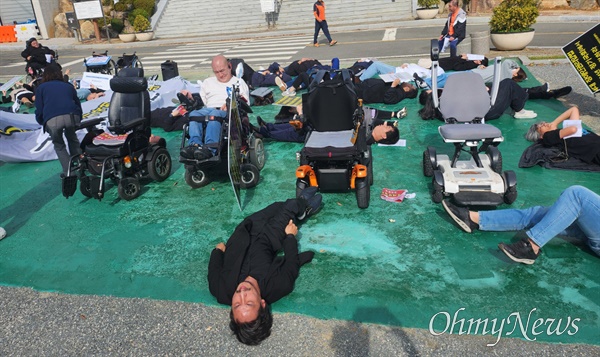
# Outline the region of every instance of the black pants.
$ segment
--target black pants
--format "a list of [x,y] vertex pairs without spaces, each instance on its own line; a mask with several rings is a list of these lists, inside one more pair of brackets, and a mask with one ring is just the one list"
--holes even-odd
[[515,111],[519,111],[523,109],[528,97],[528,93],[515,82],[512,79],[508,78],[501,81],[499,85],[496,100],[494,104],[485,116],[486,121],[499,118],[509,107]]

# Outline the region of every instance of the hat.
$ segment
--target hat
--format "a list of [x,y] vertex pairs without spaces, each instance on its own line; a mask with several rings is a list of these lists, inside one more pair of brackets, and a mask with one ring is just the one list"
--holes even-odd
[[423,58],[425,59],[419,59],[417,64],[420,66],[428,69],[431,68],[432,64],[432,60]]

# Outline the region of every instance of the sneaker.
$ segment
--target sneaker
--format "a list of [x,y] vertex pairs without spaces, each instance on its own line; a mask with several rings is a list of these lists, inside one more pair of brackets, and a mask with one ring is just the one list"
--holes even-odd
[[514,113],[514,118],[517,119],[532,119],[537,117],[537,114],[534,112],[530,110],[529,110],[521,109],[523,110]]
[[538,257],[540,253],[540,251],[536,254],[533,249],[529,240],[530,239],[525,238],[525,239],[511,244],[499,243],[498,247],[513,261],[525,264],[533,264]]
[[474,230],[478,229],[478,224],[471,221],[469,214],[469,210],[466,208],[456,206],[451,203],[447,200],[443,200],[442,205],[446,211],[450,216],[465,232],[470,233]]
[[172,98],[172,100],[171,100],[173,104],[179,105],[180,103],[180,101],[176,98]]
[[545,82],[543,86],[542,86],[545,92],[546,90],[546,92],[550,91],[550,86],[549,82]]
[[314,43],[314,45],[313,43],[314,47],[319,47],[319,43]]
[[308,200],[308,206],[306,210],[306,218],[308,218],[316,214],[321,210],[322,206],[322,195],[320,194],[316,194]]
[[286,91],[287,87],[287,86],[280,77],[277,76],[275,79],[275,82],[276,84],[282,92]]
[[21,102],[17,99],[12,106],[12,112],[14,113],[18,113],[20,109],[21,105]]
[[193,155],[194,159],[199,160],[205,160],[212,157],[214,155],[210,149],[203,147],[197,147],[194,151]]
[[294,91],[291,87],[286,90],[282,92],[283,97],[284,96],[288,96],[291,97],[296,95],[295,89]]
[[338,43],[337,42],[336,40],[332,40],[329,44],[331,46],[333,46]]
[[403,107],[402,109],[398,111],[395,115],[398,119],[401,119],[407,116],[407,111],[406,107]]
[[308,201],[311,198],[315,196],[318,191],[318,187],[316,186],[310,186],[303,189],[298,197],[304,198],[304,199]]
[[568,94],[571,93],[572,89],[571,85],[554,90],[549,90],[550,93],[552,93],[554,98],[557,98]]

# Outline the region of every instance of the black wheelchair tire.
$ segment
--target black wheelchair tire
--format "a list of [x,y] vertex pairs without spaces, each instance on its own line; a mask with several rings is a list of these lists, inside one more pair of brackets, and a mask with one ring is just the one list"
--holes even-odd
[[443,186],[442,186],[436,182],[435,177],[432,181],[433,190],[431,194],[432,201],[435,203],[441,203],[443,199]]
[[80,179],[80,191],[85,197],[92,198],[93,196],[91,189],[91,181],[89,177],[87,176],[82,176]]
[[265,165],[265,153],[264,144],[262,139],[253,137],[252,142],[251,148],[249,151],[249,157],[250,163],[255,165],[259,170],[263,169]]
[[127,201],[137,198],[141,193],[141,188],[139,180],[131,177],[127,177],[120,180],[118,186],[118,193],[120,198]]
[[161,147],[156,150],[153,154],[152,159],[148,162],[147,166],[149,175],[152,179],[158,182],[161,182],[165,180],[169,177],[171,171],[172,163],[171,157],[167,149]]
[[195,189],[203,187],[209,184],[210,180],[206,174],[203,170],[192,168],[194,167],[190,167],[185,170],[184,178],[186,182],[191,188]]
[[367,181],[365,184],[365,178],[358,178],[355,180],[356,194],[357,204],[359,208],[363,209],[368,208],[370,200],[370,186]]
[[240,188],[247,189],[255,187],[258,183],[260,178],[260,171],[255,165],[251,164],[243,164],[240,169],[241,175]]
[[297,179],[296,184],[296,198],[300,197],[300,193],[307,187],[309,186],[307,182],[302,179]]
[[423,172],[424,176],[428,177],[432,177],[434,173],[434,169],[430,158],[429,152],[428,150],[424,150],[423,155]]

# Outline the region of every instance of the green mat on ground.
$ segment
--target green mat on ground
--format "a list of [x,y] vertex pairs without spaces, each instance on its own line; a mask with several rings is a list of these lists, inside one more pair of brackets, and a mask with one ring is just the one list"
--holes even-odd
[[[505,322],[502,337],[523,336],[540,341],[599,344],[600,336],[600,259],[583,246],[557,238],[551,241],[533,266],[511,263],[497,248],[497,244],[520,238],[523,233],[461,232],[444,212],[442,206],[431,202],[429,191],[432,181],[421,174],[422,151],[432,144],[442,153],[452,153],[453,145],[443,144],[437,130],[439,121],[422,121],[418,116],[419,103],[415,99],[402,101],[394,110],[406,106],[409,115],[398,123],[402,139],[406,139],[407,147],[373,147],[374,178],[369,209],[357,209],[355,194],[324,194],[324,209],[300,227],[300,249],[317,251],[314,261],[303,267],[293,293],[273,305],[274,312],[294,312],[326,319],[332,318],[428,329],[432,320],[436,331],[458,334],[464,318],[463,332],[492,335],[492,321]],[[142,186],[142,196],[130,202],[119,200],[116,187],[107,179],[108,190],[102,201],[85,198],[78,192],[68,200],[61,196],[58,161],[0,165],[0,223],[10,235],[0,242],[0,284],[77,294],[91,294],[175,300],[218,305],[208,290],[206,277],[210,250],[227,239],[241,219],[275,201],[295,196],[296,153],[302,146],[296,143],[266,142],[267,162],[257,188],[242,192],[243,213],[238,208],[226,172],[213,175],[211,185],[193,191],[184,181],[184,168],[177,160],[181,133],[152,131],[166,138],[174,161],[173,173],[164,183],[151,182]],[[538,119],[517,121],[507,114],[492,123],[501,129],[506,141],[500,145],[505,169],[517,172],[519,196],[512,207],[520,208],[553,202],[564,188],[578,183],[599,193],[599,174],[537,168],[521,169],[516,166],[523,150],[530,144],[522,136],[534,120],[553,120],[564,108],[560,101],[529,101],[525,107],[538,113]],[[378,198],[382,188],[406,189],[417,197],[393,204]],[[271,122],[280,106],[254,107],[253,123],[257,115]],[[487,330],[470,328],[468,319],[489,321]],[[535,331],[544,333],[532,335],[532,325],[540,318],[544,324]],[[526,85],[537,84],[531,78]],[[456,325],[450,320],[456,315]]]

